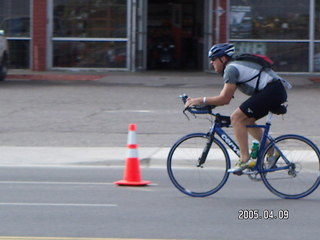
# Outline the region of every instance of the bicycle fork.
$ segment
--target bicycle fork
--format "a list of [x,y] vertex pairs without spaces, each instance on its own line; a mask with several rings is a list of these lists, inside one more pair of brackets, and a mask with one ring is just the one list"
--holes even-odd
[[213,140],[213,136],[209,135],[209,137],[205,146],[203,150],[201,155],[198,160],[198,164],[197,167],[199,167],[203,168],[203,164],[204,164],[206,160],[210,149],[212,145]]

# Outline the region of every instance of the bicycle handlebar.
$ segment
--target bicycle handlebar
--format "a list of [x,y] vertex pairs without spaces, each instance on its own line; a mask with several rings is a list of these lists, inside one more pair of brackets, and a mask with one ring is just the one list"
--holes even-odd
[[[188,116],[185,112],[186,111],[190,112],[192,114],[209,114],[215,116],[215,124],[219,124],[220,127],[230,127],[231,125],[231,118],[228,116],[221,115],[218,113],[213,113],[212,110],[217,106],[213,105],[198,105],[196,106],[187,107],[183,110],[183,114],[188,118],[186,119],[190,120]],[[182,100],[184,104],[187,102],[188,96],[185,94],[183,94],[179,96]]]
[[[184,114],[186,110],[187,111],[193,114],[213,114],[212,111],[216,106],[214,105],[197,105],[195,106],[190,106],[185,108],[183,112]],[[187,102],[188,96],[185,94],[183,94],[179,96],[182,100],[184,104]]]

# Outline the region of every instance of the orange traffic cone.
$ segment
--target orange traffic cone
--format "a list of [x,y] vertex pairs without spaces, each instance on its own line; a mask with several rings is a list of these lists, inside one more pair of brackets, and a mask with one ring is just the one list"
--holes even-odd
[[130,124],[129,126],[128,139],[128,143],[127,145],[128,149],[128,153],[126,161],[126,167],[124,173],[124,179],[119,181],[113,183],[119,185],[124,186],[142,186],[147,185],[151,183],[150,181],[145,181],[141,180],[140,167],[139,161],[138,154],[136,139],[136,125],[134,124]]

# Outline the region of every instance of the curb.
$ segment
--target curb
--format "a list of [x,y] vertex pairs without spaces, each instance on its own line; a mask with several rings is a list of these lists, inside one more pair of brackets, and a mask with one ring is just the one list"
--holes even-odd
[[315,83],[320,83],[320,78],[309,78],[309,80]]
[[6,78],[6,79],[11,80],[26,80],[55,81],[95,81],[105,77],[107,75],[96,75],[76,74],[8,74]]

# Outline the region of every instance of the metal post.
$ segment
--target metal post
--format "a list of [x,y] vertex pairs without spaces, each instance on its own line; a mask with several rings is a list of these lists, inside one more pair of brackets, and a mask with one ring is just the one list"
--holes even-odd
[[314,43],[315,38],[314,34],[315,30],[315,25],[314,21],[315,17],[315,0],[310,0],[309,11],[309,72],[313,72],[314,70],[314,50],[315,52]]
[[135,64],[136,58],[136,16],[137,2],[136,0],[132,0],[131,2],[130,0],[130,6],[128,6],[128,26],[131,26],[129,27],[128,36],[129,42],[128,46],[127,63],[130,65],[129,70],[134,71],[135,71],[136,67],[136,62]]

